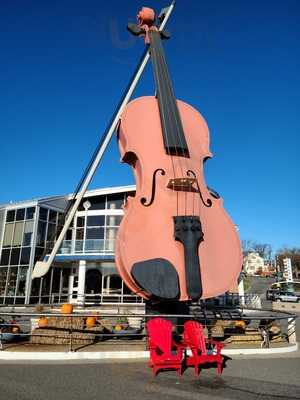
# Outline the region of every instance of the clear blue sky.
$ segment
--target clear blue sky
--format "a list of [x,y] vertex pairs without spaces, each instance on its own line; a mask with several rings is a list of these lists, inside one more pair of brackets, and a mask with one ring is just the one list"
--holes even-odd
[[[226,208],[240,229],[241,238],[271,243],[274,249],[283,245],[300,246],[300,186],[299,181],[300,119],[300,45],[300,2],[296,0],[255,0],[246,2],[241,0],[216,0],[206,1],[178,0],[169,26],[173,38],[165,46],[177,96],[199,109],[207,121],[211,135],[211,147],[214,157],[206,166],[206,182],[222,194]],[[159,9],[168,1],[144,1],[48,0],[2,0],[0,8],[0,130],[1,136],[0,159],[0,203],[72,192],[78,181],[114,109],[143,49],[142,41],[129,36],[125,28],[128,21],[133,21],[137,12],[143,4]],[[130,169],[119,163],[119,153],[114,139],[90,187],[102,187],[134,183]],[[134,96],[153,93],[152,69],[148,68]]]

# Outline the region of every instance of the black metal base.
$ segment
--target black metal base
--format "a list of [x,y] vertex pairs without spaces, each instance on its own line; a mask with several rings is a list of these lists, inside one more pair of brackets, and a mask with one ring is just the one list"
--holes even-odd
[[175,301],[171,302],[157,302],[157,303],[150,301],[146,301],[146,311],[147,319],[151,319],[150,315],[162,317],[168,319],[175,325],[179,326],[179,334],[183,325],[183,324],[188,318],[195,319],[207,324],[208,323],[217,320],[248,320],[267,321],[297,318],[297,315],[289,312],[276,310],[251,308],[240,306],[220,307],[211,305],[209,306],[202,301],[196,303],[190,302],[179,302]]
[[[176,301],[170,302],[154,302],[150,300],[146,302],[146,314],[147,316],[146,321],[150,319],[149,315],[157,316],[171,315],[163,318],[170,320],[174,325],[178,327],[177,329],[178,333],[182,333],[183,329],[183,325],[186,320],[186,317],[180,317],[180,315],[185,316],[189,314],[189,304],[186,302],[180,302]],[[174,318],[172,315],[175,315]]]

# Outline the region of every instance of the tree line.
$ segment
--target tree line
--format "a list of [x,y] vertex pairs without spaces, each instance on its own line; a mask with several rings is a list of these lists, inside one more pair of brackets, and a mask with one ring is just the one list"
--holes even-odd
[[[266,261],[271,263],[272,257],[272,246],[267,243],[261,243],[251,240],[245,239],[247,240],[242,240],[242,244],[243,254],[245,256],[252,252],[256,252]],[[285,246],[277,250],[275,254],[276,260],[276,264],[283,268],[283,258],[290,258],[293,267],[297,267],[300,268],[300,247],[289,247]]]

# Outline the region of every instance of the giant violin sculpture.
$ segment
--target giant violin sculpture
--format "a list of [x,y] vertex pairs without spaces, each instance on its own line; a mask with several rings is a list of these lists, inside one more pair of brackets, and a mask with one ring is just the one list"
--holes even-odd
[[130,102],[122,114],[118,130],[118,140],[122,161],[132,165],[136,181],[136,196],[128,198],[124,207],[124,216],[118,232],[116,251],[116,262],[120,275],[130,289],[146,299],[192,301],[208,298],[224,293],[234,285],[241,270],[242,260],[240,243],[235,227],[223,207],[223,202],[219,195],[205,184],[203,173],[203,163],[212,156],[209,149],[209,134],[207,125],[200,113],[190,105],[175,98],[167,66],[161,39],[167,36],[165,32],[160,33],[154,24],[155,16],[153,10],[144,7],[138,15],[139,25],[129,25],[130,32],[139,35],[143,34],[149,44],[156,86],[156,97],[152,96],[138,98]]

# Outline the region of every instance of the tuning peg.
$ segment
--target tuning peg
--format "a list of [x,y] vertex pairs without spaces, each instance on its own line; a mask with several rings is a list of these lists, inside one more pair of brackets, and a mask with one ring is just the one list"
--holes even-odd
[[131,23],[128,23],[127,28],[127,30],[131,33],[136,36],[138,36],[144,33],[144,31],[139,25]]
[[169,31],[165,30],[161,31],[161,38],[166,40],[170,39],[171,35]]

